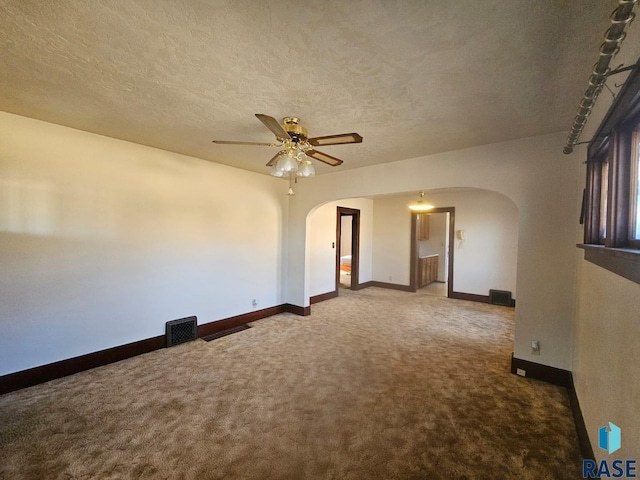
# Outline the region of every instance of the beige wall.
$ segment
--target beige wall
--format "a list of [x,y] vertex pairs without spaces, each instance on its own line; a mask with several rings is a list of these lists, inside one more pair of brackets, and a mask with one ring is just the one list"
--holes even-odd
[[[0,368],[0,375],[163,334],[165,321],[196,314],[201,324],[283,303],[282,271],[287,212],[286,182],[277,179],[147,147],[0,112]],[[254,298],[260,303],[252,308]]]
[[[575,342],[573,373],[575,386],[592,445],[598,458],[637,458],[640,448],[640,314],[638,308],[640,304],[640,286],[589,262],[580,261],[578,272]],[[622,428],[622,448],[611,456],[597,448],[597,429],[611,422]]]
[[[498,193],[482,190],[469,190],[444,192],[434,190],[425,192],[424,202],[437,207],[455,207],[455,229],[465,229],[465,240],[454,239],[454,291],[488,296],[490,289],[506,290],[516,294],[516,283],[518,236],[518,209],[510,199]],[[373,280],[410,285],[410,275],[411,216],[408,206],[418,197],[404,194],[374,198],[374,231]]]

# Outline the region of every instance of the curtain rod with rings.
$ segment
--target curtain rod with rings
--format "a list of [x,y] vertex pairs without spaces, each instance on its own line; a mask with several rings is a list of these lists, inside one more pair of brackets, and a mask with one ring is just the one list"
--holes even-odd
[[599,59],[594,65],[592,73],[589,78],[588,87],[581,101],[565,146],[563,150],[564,154],[570,154],[577,143],[597,98],[603,88],[608,76],[638,67],[637,65],[611,71],[609,65],[614,56],[620,51],[620,45],[626,36],[625,28],[636,18],[633,9],[639,0],[619,0],[618,6],[612,13],[610,17],[611,26],[606,30],[604,41],[600,47]]

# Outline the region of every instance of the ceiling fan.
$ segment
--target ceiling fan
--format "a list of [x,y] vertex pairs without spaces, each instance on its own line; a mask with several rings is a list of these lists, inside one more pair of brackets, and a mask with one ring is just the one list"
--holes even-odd
[[278,143],[230,141],[213,140],[213,143],[220,144],[248,145],[257,146],[282,147],[280,151],[273,156],[266,166],[271,167],[270,175],[281,177],[288,175],[306,177],[315,175],[315,170],[309,158],[315,159],[332,166],[338,166],[344,162],[337,158],[319,151],[313,148],[319,146],[358,143],[362,143],[362,137],[356,133],[351,133],[308,138],[307,130],[300,123],[299,117],[285,117],[281,125],[274,117],[263,114],[254,114],[274,135]]

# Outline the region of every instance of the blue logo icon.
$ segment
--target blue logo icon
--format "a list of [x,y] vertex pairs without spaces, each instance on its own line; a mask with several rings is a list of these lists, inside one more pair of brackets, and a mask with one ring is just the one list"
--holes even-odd
[[599,429],[598,446],[602,449],[606,451],[610,454],[616,451],[621,448],[621,429],[610,421],[608,425],[609,429],[608,431],[606,425]]
[[[603,459],[597,462],[593,459],[583,459],[582,478],[637,478],[637,460],[633,459],[619,459],[611,460]],[[610,422],[598,430],[598,446],[610,454],[621,448],[621,428]]]

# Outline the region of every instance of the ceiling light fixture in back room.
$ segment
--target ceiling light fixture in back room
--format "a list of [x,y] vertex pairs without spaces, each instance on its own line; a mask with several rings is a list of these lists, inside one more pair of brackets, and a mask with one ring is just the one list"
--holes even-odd
[[292,183],[294,178],[301,177],[310,177],[315,175],[315,167],[310,159],[315,159],[332,166],[337,166],[343,163],[342,160],[314,149],[313,147],[320,146],[345,144],[362,142],[362,137],[356,133],[350,133],[308,138],[308,132],[300,123],[299,117],[285,117],[281,124],[271,116],[260,114],[254,115],[274,134],[278,143],[212,140],[215,144],[224,144],[281,147],[280,151],[273,156],[266,166],[270,167],[270,175],[277,177],[289,177],[290,185],[287,195],[293,195]]
[[424,203],[423,199],[424,195],[423,191],[419,192],[419,199],[418,201],[414,203],[409,205],[409,209],[416,212],[423,212],[428,211],[434,208],[434,207],[435,206]]

